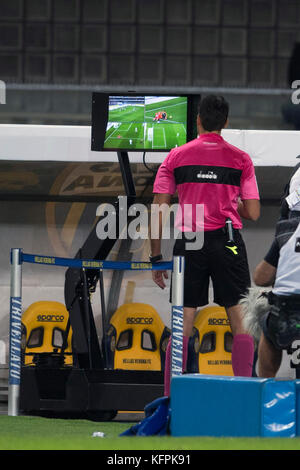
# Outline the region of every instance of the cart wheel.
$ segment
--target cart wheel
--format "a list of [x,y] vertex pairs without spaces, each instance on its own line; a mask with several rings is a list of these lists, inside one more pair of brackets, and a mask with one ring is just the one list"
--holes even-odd
[[105,410],[101,411],[95,410],[97,411],[92,410],[94,411],[88,411],[87,414],[87,419],[93,421],[97,421],[101,422],[106,421],[110,421],[115,418],[116,414],[117,416],[117,411],[115,410]]

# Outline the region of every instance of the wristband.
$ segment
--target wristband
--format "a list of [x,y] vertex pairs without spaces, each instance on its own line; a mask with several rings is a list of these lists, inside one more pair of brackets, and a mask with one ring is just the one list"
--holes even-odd
[[151,263],[155,263],[162,260],[163,258],[161,254],[154,256],[149,255],[149,259]]

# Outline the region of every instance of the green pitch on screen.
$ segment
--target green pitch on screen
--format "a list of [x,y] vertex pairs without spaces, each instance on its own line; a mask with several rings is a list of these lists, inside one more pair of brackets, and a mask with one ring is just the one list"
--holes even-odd
[[144,101],[138,100],[134,101],[132,98],[127,101],[123,99],[112,105],[110,103],[108,123],[104,144],[104,148],[115,149],[128,149],[167,150],[185,144],[187,141],[186,133],[187,125],[187,99],[184,97],[170,97],[163,99],[160,97],[146,97]]

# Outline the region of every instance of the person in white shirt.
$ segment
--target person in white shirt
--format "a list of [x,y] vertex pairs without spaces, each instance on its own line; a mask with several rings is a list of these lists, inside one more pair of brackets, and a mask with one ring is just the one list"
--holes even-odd
[[256,285],[264,287],[272,286],[272,290],[269,295],[270,312],[264,317],[262,331],[258,348],[258,376],[263,377],[275,377],[281,364],[283,350],[289,348],[294,340],[300,339],[300,168],[298,168],[291,179],[289,186],[289,193],[284,202],[286,208],[284,216],[277,222],[275,238],[263,261],[259,263],[254,272],[253,279]]

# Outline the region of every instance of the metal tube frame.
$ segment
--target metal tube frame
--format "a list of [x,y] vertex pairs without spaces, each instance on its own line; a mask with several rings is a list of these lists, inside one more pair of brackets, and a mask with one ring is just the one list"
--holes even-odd
[[[21,381],[21,341],[22,325],[21,321],[22,317],[22,249],[15,248],[11,250],[11,269],[10,292],[10,316],[9,339],[9,381],[8,404],[8,416],[19,416],[20,385]],[[172,321],[171,328],[172,332],[171,355],[171,377],[182,374],[183,354],[183,312],[184,290],[184,257],[176,255],[173,259],[172,284]]]

